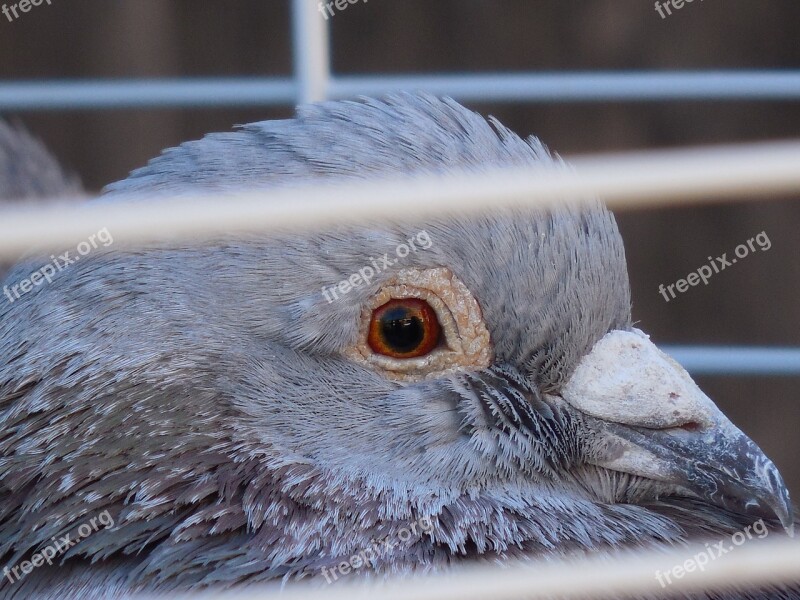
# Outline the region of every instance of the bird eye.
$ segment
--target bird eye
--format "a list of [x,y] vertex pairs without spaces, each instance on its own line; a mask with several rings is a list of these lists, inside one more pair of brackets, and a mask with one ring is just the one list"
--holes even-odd
[[354,344],[345,348],[344,353],[355,362],[369,367],[396,381],[417,381],[430,377],[436,377],[455,369],[480,369],[491,365],[493,355],[489,333],[485,326],[479,305],[466,286],[446,267],[435,267],[427,269],[400,269],[383,283],[382,287],[362,305],[357,334]]
[[435,311],[426,301],[415,298],[402,298],[391,300],[374,310],[370,321],[367,341],[371,349],[376,353],[395,358],[414,358],[426,355],[439,345],[441,336],[441,327]]

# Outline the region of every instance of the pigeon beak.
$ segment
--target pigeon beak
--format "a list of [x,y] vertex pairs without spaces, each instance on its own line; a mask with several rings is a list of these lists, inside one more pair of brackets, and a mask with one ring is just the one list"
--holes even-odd
[[589,462],[595,465],[671,484],[684,492],[736,513],[769,518],[776,515],[789,534],[793,534],[793,510],[787,489],[776,467],[748,437],[733,425],[708,397],[704,394],[680,365],[657,348],[641,330],[612,331],[599,341],[581,361],[562,391],[561,397],[574,408],[593,418],[599,443]]

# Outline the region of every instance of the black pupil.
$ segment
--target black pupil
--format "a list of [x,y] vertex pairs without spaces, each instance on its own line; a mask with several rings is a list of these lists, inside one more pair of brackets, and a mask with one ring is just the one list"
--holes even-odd
[[387,310],[381,318],[381,332],[384,340],[395,352],[406,353],[415,350],[422,342],[424,338],[424,326],[422,321],[418,316],[409,315],[410,311],[405,308],[398,307]]

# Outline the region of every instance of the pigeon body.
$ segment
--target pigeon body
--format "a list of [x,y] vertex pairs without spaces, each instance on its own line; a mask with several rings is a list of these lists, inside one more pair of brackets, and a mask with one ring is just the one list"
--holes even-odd
[[80,182],[74,175],[67,172],[39,141],[20,126],[12,126],[0,120],[0,200],[37,200],[59,197],[80,196],[84,195]]
[[[0,598],[64,596],[113,597],[136,591],[186,591],[311,577],[329,583],[352,577],[435,571],[463,561],[542,557],[611,549],[684,545],[695,537],[728,536],[760,519],[774,532],[794,522],[788,494],[775,467],[631,322],[629,285],[622,242],[612,215],[598,203],[542,211],[512,211],[479,217],[337,228],[326,233],[222,237],[198,248],[173,244],[123,252],[101,248],[15,302],[0,302],[0,556],[12,566],[101,514],[110,522],[20,580],[0,583]],[[193,192],[232,192],[326,181],[529,165],[563,168],[537,140],[522,138],[449,100],[408,94],[301,107],[293,120],[255,123],[173,148],[107,190],[104,201]],[[41,263],[24,260],[7,275],[4,285],[26,277]],[[340,286],[367,267],[376,272],[369,282]],[[417,356],[415,343],[430,333],[434,349]],[[765,597],[800,598],[797,592],[772,590]]]
[[[41,143],[20,126],[13,126],[0,120],[0,205],[40,202],[55,198],[63,200],[80,198],[85,195],[77,178],[64,170],[58,162]],[[0,281],[10,265],[0,261]]]

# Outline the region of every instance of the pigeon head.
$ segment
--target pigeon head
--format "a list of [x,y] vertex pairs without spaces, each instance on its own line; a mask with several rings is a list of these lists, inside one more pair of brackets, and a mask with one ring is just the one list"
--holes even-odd
[[[793,519],[788,493],[773,463],[723,415],[682,369],[631,324],[630,295],[623,245],[612,215],[598,202],[547,210],[511,211],[482,216],[340,227],[321,233],[221,237],[201,246],[164,245],[135,251],[98,250],[17,301],[0,305],[0,552],[11,565],[99,513],[114,515],[114,526],[94,532],[63,554],[61,566],[41,569],[45,582],[96,589],[185,589],[315,575],[336,580],[351,571],[390,573],[439,568],[456,560],[567,553],[581,550],[680,543],[695,535],[734,531],[758,518],[790,527]],[[103,201],[212,190],[224,195],[243,189],[266,191],[305,182],[530,165],[564,168],[535,138],[522,138],[451,101],[423,95],[401,95],[302,107],[292,120],[255,123],[172,149],[108,190]],[[14,267],[5,284],[27,276],[36,266],[30,260]]]

